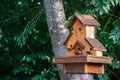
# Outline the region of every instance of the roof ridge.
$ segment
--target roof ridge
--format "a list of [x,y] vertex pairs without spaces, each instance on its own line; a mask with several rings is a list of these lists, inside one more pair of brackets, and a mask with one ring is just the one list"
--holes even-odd
[[68,29],[70,29],[73,25],[76,19],[78,19],[82,24],[92,26],[100,26],[100,23],[95,20],[95,18],[90,15],[76,14],[75,14],[71,20],[70,25],[69,23]]

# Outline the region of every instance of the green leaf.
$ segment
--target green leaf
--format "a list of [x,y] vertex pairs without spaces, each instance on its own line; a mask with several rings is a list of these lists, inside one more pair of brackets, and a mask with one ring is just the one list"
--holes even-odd
[[14,38],[17,38],[17,43],[20,47],[21,46],[25,45],[26,42],[29,34],[32,34],[32,32],[36,25],[37,21],[37,18],[36,20],[32,20],[26,25],[24,30],[22,34],[19,36]]
[[120,0],[115,0],[115,3],[117,6]]
[[46,78],[40,75],[36,75],[31,79],[34,80],[48,80]]
[[108,11],[107,7],[103,6],[103,10],[107,13],[108,13]]
[[120,29],[119,27],[120,27],[119,25],[118,27],[116,26],[114,30],[112,30],[111,34],[110,32],[110,37],[108,37],[114,41],[114,44],[118,44],[120,40],[120,31],[119,33]]
[[3,33],[0,27],[0,39],[1,41],[3,37]]
[[30,60],[30,57],[26,57],[26,61],[29,62],[30,62],[31,58]]
[[120,4],[120,0],[118,0],[119,6]]
[[115,5],[115,4],[114,0],[111,0],[111,3],[114,7]]

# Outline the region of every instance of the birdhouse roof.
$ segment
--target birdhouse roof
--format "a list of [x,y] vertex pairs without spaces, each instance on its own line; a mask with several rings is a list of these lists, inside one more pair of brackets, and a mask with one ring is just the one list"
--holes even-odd
[[66,44],[69,40],[73,34],[72,32],[71,32],[63,44],[66,45]]
[[88,15],[85,15],[78,14],[74,15],[68,27],[69,30],[73,25],[76,20],[79,20],[83,25],[94,26],[100,26],[100,25],[92,16]]
[[77,44],[78,44],[82,50],[83,49],[86,47],[81,43],[81,42],[77,40],[73,47],[74,49]]
[[92,48],[94,50],[106,51],[105,47],[96,39],[90,38],[86,38],[86,40]]
[[69,50],[74,49],[76,45],[79,45],[81,49],[84,49],[85,47],[81,42],[77,40],[73,46],[74,47],[68,48]]

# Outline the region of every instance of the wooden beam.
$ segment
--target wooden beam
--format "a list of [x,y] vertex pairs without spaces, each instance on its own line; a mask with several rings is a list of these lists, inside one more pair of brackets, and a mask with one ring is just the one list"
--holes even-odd
[[65,57],[57,57],[53,58],[53,63],[61,64],[68,63],[95,63],[106,64],[110,64],[111,63],[111,59],[107,57],[91,56],[87,56],[89,55],[85,56],[79,56]]
[[67,74],[89,74],[87,73],[92,74],[104,74],[104,64],[100,64],[88,63],[90,64],[82,63],[65,63],[67,64],[63,64],[63,72]]

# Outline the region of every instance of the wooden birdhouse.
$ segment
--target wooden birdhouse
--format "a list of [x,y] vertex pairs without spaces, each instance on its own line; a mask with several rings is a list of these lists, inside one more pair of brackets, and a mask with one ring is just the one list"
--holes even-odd
[[100,25],[92,16],[88,15],[82,15],[76,14],[78,15],[74,15],[68,27],[68,28],[70,31],[70,33],[66,40],[65,39],[64,45],[66,46],[67,52],[67,57],[57,57],[53,59],[54,64],[55,63],[59,63],[63,64],[64,67],[63,70],[65,73],[103,73],[104,71],[104,64],[108,63],[112,63],[111,62],[110,58],[106,57],[103,57],[102,55],[103,51],[106,51],[105,47],[96,39],[95,38],[95,26],[100,26]]
[[[74,16],[68,27],[68,29],[72,30],[71,31],[70,35],[69,35],[64,44],[66,47],[68,51],[68,56],[72,56],[77,54],[75,54],[76,47],[74,47],[76,43],[77,44],[79,45],[78,49],[81,49],[79,50],[83,53],[80,55],[91,55],[102,56],[102,51],[106,51],[106,50],[102,44],[96,39],[95,38],[95,32],[94,28],[95,26],[99,26],[100,25],[92,16],[88,15],[74,15]],[[79,48],[81,47],[82,47],[85,46],[85,48]],[[74,51],[74,55],[73,53]]]

